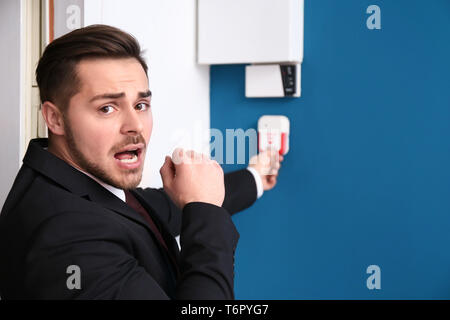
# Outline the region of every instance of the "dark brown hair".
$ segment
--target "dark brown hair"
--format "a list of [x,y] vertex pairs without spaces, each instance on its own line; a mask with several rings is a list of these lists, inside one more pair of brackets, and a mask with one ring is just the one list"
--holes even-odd
[[58,105],[64,113],[68,106],[70,99],[80,90],[80,80],[77,76],[76,68],[78,63],[83,59],[102,58],[135,58],[142,66],[146,74],[148,69],[146,62],[142,56],[142,52],[139,44],[133,36],[117,28],[105,25],[93,25],[83,28],[77,29],[53,41],[48,45],[39,61],[36,71],[36,78],[40,93],[41,102],[49,101]]

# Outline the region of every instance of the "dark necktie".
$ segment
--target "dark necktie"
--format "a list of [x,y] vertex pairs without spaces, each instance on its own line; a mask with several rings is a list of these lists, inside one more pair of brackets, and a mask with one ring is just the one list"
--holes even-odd
[[127,190],[125,190],[126,203],[144,218],[160,244],[164,249],[167,254],[174,265],[177,275],[179,275],[179,271],[177,263],[175,258],[168,248],[168,247],[155,223],[147,211],[140,203],[132,194],[132,193]]

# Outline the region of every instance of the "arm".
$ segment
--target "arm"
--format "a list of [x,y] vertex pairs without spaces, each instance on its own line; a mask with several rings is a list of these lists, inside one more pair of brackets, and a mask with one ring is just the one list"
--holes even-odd
[[[230,172],[224,175],[225,197],[222,206],[229,214],[234,214],[251,206],[256,201],[257,197],[256,185],[254,177],[247,169]],[[170,198],[163,188],[157,189],[148,188],[144,189],[138,188],[136,191],[153,206],[160,220],[164,222],[174,237],[180,235],[181,229],[182,211]]]
[[[251,157],[249,168],[231,172],[224,175],[225,196],[222,205],[230,214],[234,214],[243,210],[249,207],[261,196],[264,191],[270,190],[276,185],[278,173],[283,156],[282,157],[270,150]],[[165,205],[158,207],[157,212],[164,212],[168,214],[160,217],[163,222],[164,221],[171,231],[172,235],[176,236],[180,234],[181,222],[181,211],[168,195],[163,188],[157,189],[148,188],[144,190],[138,188],[138,191],[143,193],[143,197],[147,199],[154,204],[160,203]]]
[[[32,241],[32,245],[26,257],[26,264],[23,275],[28,299],[170,299],[150,273],[144,269],[134,255],[133,241],[130,240],[130,230],[104,215],[93,212],[64,212],[48,220],[42,225]],[[233,255],[239,236],[232,223],[228,213],[222,208],[202,203],[190,203],[182,210],[187,222],[183,222],[181,236],[183,243],[180,266],[181,276],[177,282],[176,299],[233,299]],[[70,290],[67,286],[68,278],[72,275],[65,273],[69,265],[75,265],[80,268],[81,289]],[[202,224],[208,224],[208,228],[203,228]]]
[[257,189],[255,179],[251,172],[246,169],[243,169],[225,174],[224,180],[225,184],[225,198],[222,207],[226,208],[229,213],[233,214],[243,210],[249,207],[256,201],[257,197]]

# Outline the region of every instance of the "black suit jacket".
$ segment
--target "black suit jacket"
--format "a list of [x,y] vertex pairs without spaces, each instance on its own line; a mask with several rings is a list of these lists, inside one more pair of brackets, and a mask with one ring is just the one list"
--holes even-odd
[[[92,179],[44,149],[47,145],[47,139],[36,139],[31,141],[18,174],[0,215],[0,295],[6,299],[233,299],[234,254],[239,236],[229,214],[248,208],[256,199],[256,185],[252,174],[246,170],[236,171],[225,175],[226,198],[222,207],[195,201],[186,205],[181,212],[162,189],[136,189],[131,191],[157,224],[171,252],[176,258],[180,275],[175,272],[176,268],[144,219],[129,206]],[[80,267],[81,289],[68,289],[67,282],[73,271],[68,273],[71,264]],[[180,234],[181,252],[173,238]]]

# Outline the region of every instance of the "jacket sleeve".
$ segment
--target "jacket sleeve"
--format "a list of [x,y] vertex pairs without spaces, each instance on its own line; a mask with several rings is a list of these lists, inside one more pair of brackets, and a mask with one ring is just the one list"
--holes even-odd
[[234,256],[239,236],[229,214],[224,208],[209,204],[198,202],[190,202],[184,208],[180,238],[181,248],[180,268],[181,272],[180,285],[177,289],[177,299],[234,299]]
[[257,197],[257,189],[255,179],[249,170],[244,169],[242,170],[234,171],[226,174],[224,179],[225,185],[225,198],[222,207],[226,208],[229,213],[234,214],[243,210],[249,207],[256,201]]
[[[247,169],[239,170],[224,174],[225,194],[225,198],[222,207],[227,210],[230,214],[234,214],[243,210],[251,206],[257,200],[257,189],[255,180],[252,174]],[[159,216],[160,220],[168,227],[173,236],[178,236],[181,231],[181,211],[170,198],[164,190],[163,188],[157,189],[148,188],[146,189],[138,189],[137,192],[154,206],[156,213],[165,213]]]
[[[166,293],[134,257],[132,242],[127,240],[127,229],[112,219],[108,219],[93,212],[64,212],[53,217],[44,223],[36,233],[29,251],[25,258],[24,285],[30,299],[169,299]],[[234,252],[239,236],[226,210],[220,207],[203,203],[190,203],[184,208],[181,241],[183,245],[180,269],[181,275],[176,288],[176,299],[233,299],[233,266]],[[69,266],[76,266],[79,271],[80,287],[73,288],[77,274],[70,272]]]

